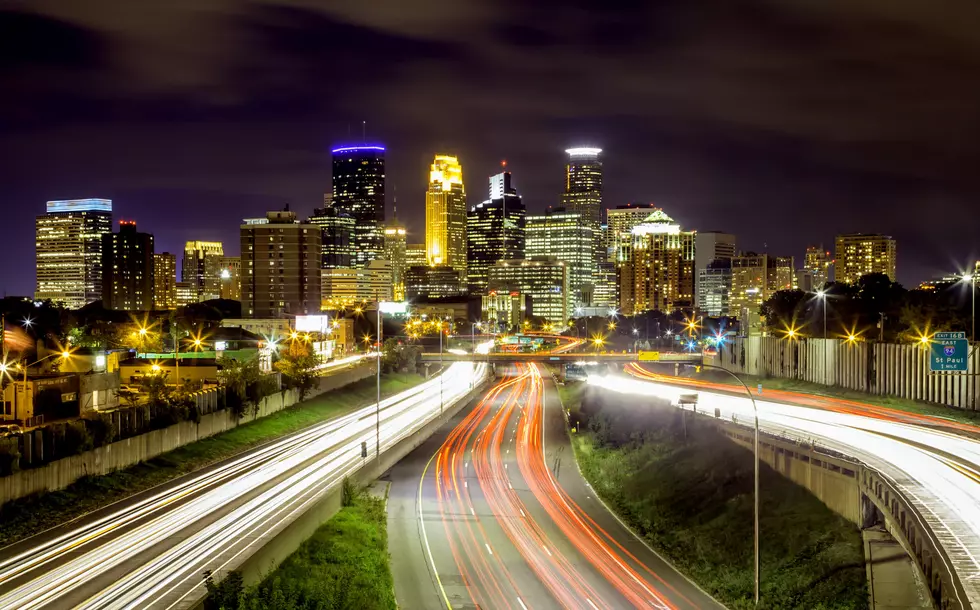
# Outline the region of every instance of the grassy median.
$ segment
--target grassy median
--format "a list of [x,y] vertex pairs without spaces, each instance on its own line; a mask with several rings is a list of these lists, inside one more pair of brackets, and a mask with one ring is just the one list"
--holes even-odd
[[[718,600],[733,609],[753,609],[753,454],[721,434],[710,421],[702,420],[665,405],[638,404],[625,397],[586,391],[580,406],[573,388],[563,392],[574,415],[584,423],[572,441],[580,468],[599,496],[659,552]],[[761,471],[761,549],[762,581],[760,609],[865,609],[869,605],[861,535],[859,529],[831,511],[814,496],[763,464]]]
[[320,528],[256,586],[243,589],[239,575],[233,574],[219,583],[210,585],[205,608],[229,610],[286,610],[311,608],[365,610],[394,610],[396,606],[388,556],[385,501],[359,492],[344,508]]
[[[376,395],[376,380],[372,377],[313,398],[268,416],[240,426],[232,430],[190,444],[150,460],[107,475],[84,477],[65,489],[9,502],[0,509],[0,546],[5,546],[135,494],[230,457],[261,444],[354,410],[372,402]],[[416,374],[389,374],[382,377],[382,395],[389,396],[410,388],[425,380]]]

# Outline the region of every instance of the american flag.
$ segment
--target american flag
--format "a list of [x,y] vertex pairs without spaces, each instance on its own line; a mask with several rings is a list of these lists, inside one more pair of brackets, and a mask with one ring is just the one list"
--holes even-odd
[[32,339],[19,327],[6,324],[3,330],[4,346],[5,351],[21,351],[28,348],[32,345]]

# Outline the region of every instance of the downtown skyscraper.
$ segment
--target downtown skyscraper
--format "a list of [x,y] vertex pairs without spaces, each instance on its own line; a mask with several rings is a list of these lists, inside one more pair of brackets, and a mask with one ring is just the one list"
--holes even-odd
[[565,150],[568,155],[565,174],[565,188],[562,197],[562,206],[569,212],[580,214],[584,224],[591,228],[594,236],[593,257],[590,267],[591,273],[595,274],[598,261],[605,259],[602,249],[601,229],[602,219],[602,182],[603,177],[602,164],[598,157],[602,149],[587,147],[578,147]]
[[467,216],[467,249],[468,255],[467,282],[471,293],[478,294],[483,292],[487,289],[489,268],[500,260],[524,259],[525,253],[526,209],[518,192],[511,184],[511,172],[503,172],[490,177],[489,199],[471,208]]
[[465,278],[467,261],[466,220],[466,198],[462,175],[462,169],[457,157],[446,155],[436,155],[430,168],[428,188],[426,194],[426,252],[428,266],[437,266],[446,265],[458,271]]
[[47,213],[36,218],[36,285],[35,298],[39,300],[49,299],[71,309],[76,309],[102,298],[102,260],[103,236],[112,232],[112,200],[91,198],[87,199],[48,201],[46,205]]
[[135,221],[119,221],[119,232],[103,234],[102,263],[102,291],[103,305],[108,309],[130,311],[150,311],[154,309],[154,238],[152,234],[138,232]]
[[385,149],[381,146],[352,146],[335,148],[332,152],[332,208],[354,220],[354,229],[351,244],[353,251],[353,264],[361,266],[370,261],[383,256],[384,241],[383,226],[385,218]]

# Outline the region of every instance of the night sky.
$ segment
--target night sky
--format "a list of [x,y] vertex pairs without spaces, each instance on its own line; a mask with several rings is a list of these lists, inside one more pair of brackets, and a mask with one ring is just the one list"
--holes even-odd
[[228,254],[237,254],[239,220],[288,205],[305,217],[330,189],[330,148],[360,141],[364,120],[369,142],[387,145],[389,218],[394,194],[413,241],[421,241],[428,165],[436,151],[459,154],[470,204],[485,199],[487,178],[504,158],[531,212],[559,203],[565,148],[578,144],[603,147],[606,206],[652,200],[687,228],[734,232],[740,248],[801,256],[807,243],[831,244],[836,232],[885,232],[898,238],[899,281],[908,284],[959,268],[977,256],[980,227],[980,4],[973,0],[922,2],[899,0],[629,0],[610,4],[580,0],[376,0],[357,2],[190,0],[139,2],[131,0],[0,0],[0,241],[3,245],[0,288],[6,295],[33,293],[33,221],[48,199],[106,197],[114,200],[114,218],[132,219],[156,237],[157,251],[179,252],[187,239],[223,240]]

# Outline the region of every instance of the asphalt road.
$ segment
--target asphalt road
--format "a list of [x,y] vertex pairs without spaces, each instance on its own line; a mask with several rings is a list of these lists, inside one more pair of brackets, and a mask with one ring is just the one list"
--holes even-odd
[[222,575],[283,529],[309,505],[333,489],[362,464],[361,443],[365,442],[373,454],[377,434],[384,452],[438,416],[440,394],[449,402],[468,394],[471,382],[482,376],[482,367],[467,364],[450,366],[441,385],[437,378],[383,401],[377,431],[374,405],[342,416],[245,452],[205,470],[201,470],[0,550],[0,608],[34,609],[91,608],[106,609],[185,608],[194,606],[202,593],[202,573],[208,569]]
[[389,496],[389,544],[397,600],[401,609],[464,608],[580,608],[588,610],[612,608],[718,608],[722,607],[637,539],[598,500],[577,469],[553,381],[534,366],[522,365],[462,412],[388,473],[392,483]]

